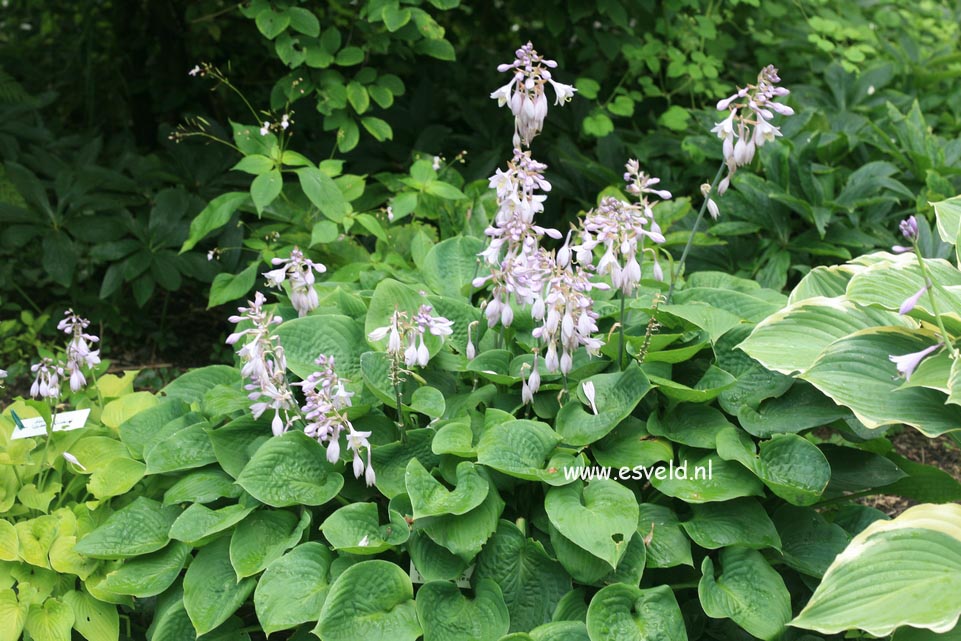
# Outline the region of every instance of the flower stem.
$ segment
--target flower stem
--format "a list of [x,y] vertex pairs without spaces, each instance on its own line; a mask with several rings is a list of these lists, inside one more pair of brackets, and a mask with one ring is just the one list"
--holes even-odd
[[36,488],[42,492],[48,473],[46,466],[47,457],[49,449],[53,436],[53,428],[55,424],[56,414],[56,408],[55,404],[51,403],[51,415],[50,422],[46,427],[46,438],[41,460],[41,469]]
[[625,332],[624,328],[625,320],[625,296],[622,291],[620,299],[620,312],[619,335],[618,360],[618,370],[623,371],[623,363],[625,347]]
[[935,287],[940,289],[940,285],[936,285],[931,279],[917,243],[915,241],[914,248],[924,282],[928,289],[928,295],[931,307],[931,311],[935,317],[939,329],[942,337],[952,359],[957,361],[958,353],[949,337],[938,309],[934,293]]
[[723,160],[711,184],[711,188],[709,194],[703,201],[682,254],[673,271],[670,286],[666,298],[665,303],[669,303],[672,295],[685,264],[686,259],[693,245],[695,236],[698,228],[707,208],[708,199],[714,194],[726,165]]

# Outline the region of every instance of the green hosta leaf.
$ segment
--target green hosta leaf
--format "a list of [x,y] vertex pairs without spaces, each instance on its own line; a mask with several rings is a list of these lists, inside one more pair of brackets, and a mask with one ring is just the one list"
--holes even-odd
[[887,486],[909,476],[893,462],[877,454],[859,449],[828,444],[822,444],[820,448],[832,467],[832,475],[827,494],[838,495],[844,492],[852,492]]
[[151,442],[157,432],[165,425],[189,412],[188,404],[180,400],[167,400],[134,416],[122,424],[119,429],[121,440],[135,457],[142,459],[144,450],[147,444]]
[[341,223],[347,214],[352,211],[352,207],[332,178],[320,170],[312,167],[305,167],[296,170],[301,187],[311,203],[319,209],[322,214],[335,223]]
[[741,407],[746,405],[756,409],[765,399],[780,397],[795,384],[795,378],[770,370],[737,347],[751,333],[751,326],[745,324],[737,326],[721,337],[715,344],[714,349],[718,366],[735,376],[737,380],[734,386],[723,391],[717,399],[721,409],[731,415],[737,415]]
[[[769,369],[785,374],[807,371],[831,344],[860,330],[881,326],[910,326],[911,321],[889,311],[860,307],[849,301],[838,298],[811,298],[792,304],[758,324],[747,339],[737,346]],[[785,349],[784,345],[790,345],[792,349]]]
[[428,518],[419,522],[419,526],[437,544],[465,560],[475,557],[498,527],[498,521],[503,511],[505,504],[494,487],[491,487],[487,496],[479,506],[462,515],[446,515]]
[[192,544],[199,543],[208,537],[232,526],[239,522],[255,509],[256,505],[247,505],[245,501],[240,504],[230,505],[216,510],[212,510],[203,505],[197,504],[192,505],[185,510],[170,527],[170,538]]
[[457,586],[449,582],[439,581],[428,583],[419,589],[416,602],[417,612],[423,627],[425,641],[495,641],[508,632],[510,620],[509,613],[499,586],[488,578],[477,581],[473,600],[466,598]]
[[329,589],[328,572],[332,559],[331,553],[322,543],[308,542],[294,548],[285,555],[270,564],[258,582],[254,596],[254,603],[259,622],[268,635],[276,631],[290,628],[318,619]]
[[372,560],[358,563],[345,570],[331,586],[315,632],[326,641],[354,641],[361,638],[370,641],[415,641],[422,633],[417,617],[410,578],[399,566],[386,561]]
[[729,546],[740,546],[758,549],[769,547],[781,548],[781,541],[774,524],[758,502],[751,498],[743,498],[721,503],[711,503],[692,506],[692,517],[681,525],[691,539],[700,546],[707,549],[717,549]]
[[945,395],[927,388],[899,388],[895,364],[889,361],[889,355],[904,355],[927,348],[937,341],[931,336],[926,337],[919,332],[893,328],[876,328],[862,331],[833,343],[802,377],[838,403],[850,408],[865,426],[872,429],[891,424],[904,423],[915,427],[928,436],[935,436],[958,429],[961,412],[957,406],[945,405]]
[[644,537],[647,542],[647,566],[654,568],[667,568],[682,565],[693,566],[690,541],[676,515],[669,507],[647,503],[643,503],[638,506],[639,514],[638,533]]
[[791,606],[790,595],[780,575],[771,567],[760,553],[754,550],[734,547],[722,549],[719,556],[722,574],[715,578],[715,565],[709,556],[704,559],[701,566],[702,576],[698,586],[698,596],[705,613],[712,618],[729,618],[753,636],[768,641],[779,638],[791,616]]
[[432,418],[440,418],[444,414],[446,403],[442,392],[436,388],[430,387],[420,387],[413,392],[410,407],[415,411],[426,415]]
[[909,477],[898,481],[891,485],[885,487],[884,491],[890,494],[910,498],[916,501],[944,503],[961,500],[961,483],[950,474],[934,466],[917,463],[893,453],[887,455],[900,469],[909,474]]
[[909,509],[892,521],[875,521],[853,539],[848,547],[834,560],[811,599],[790,625],[829,634],[857,628],[879,637],[889,634],[903,624],[944,633],[954,628],[961,613],[961,603],[957,596],[961,588],[961,506],[953,504],[939,505],[924,504]]
[[[365,130],[373,136],[375,140],[382,142],[386,140],[392,140],[393,136],[393,131],[390,125],[383,119],[371,116],[362,117],[360,121]],[[380,104],[383,99],[383,94],[378,94],[379,88],[375,87],[366,88],[373,99],[376,95],[380,95],[382,100],[377,102]],[[389,102],[392,102],[392,97]]]
[[632,417],[628,417],[606,436],[591,446],[591,453],[597,464],[614,468],[632,468],[638,466],[652,466],[659,462],[673,460],[673,447],[666,439],[652,437],[645,423]]
[[261,445],[272,438],[269,424],[265,422],[258,421],[248,417],[242,417],[232,421],[225,426],[212,430],[208,435],[220,466],[233,478],[237,477]]
[[241,375],[237,368],[224,365],[212,365],[190,371],[180,376],[161,390],[161,395],[187,403],[200,402],[209,390],[219,385],[226,385],[241,386]]
[[667,585],[643,590],[635,586],[623,584],[616,584],[603,588],[592,598],[587,615],[587,626],[591,641],[614,639],[621,641],[687,641],[687,635],[682,614],[672,590]]
[[324,448],[315,440],[298,431],[292,431],[270,440],[258,449],[237,479],[237,483],[258,500],[274,507],[284,507],[294,505],[323,505],[335,497],[343,486],[343,477],[327,462]]
[[347,316],[331,315],[308,316],[287,321],[275,329],[283,344],[289,368],[300,378],[305,379],[319,367],[314,363],[320,353],[335,357],[336,373],[352,382],[357,382],[361,379],[360,370],[360,356],[369,349],[365,337],[362,324],[356,319]]
[[472,462],[461,462],[456,469],[457,482],[454,490],[449,490],[433,477],[427,469],[416,459],[412,459],[406,469],[406,486],[413,508],[413,516],[415,520],[427,517],[449,514],[460,515],[472,510],[481,504],[489,493],[489,482],[478,471],[477,467]]
[[391,547],[401,545],[406,542],[410,534],[410,529],[402,515],[393,510],[388,509],[388,523],[381,526],[377,503],[354,503],[340,508],[328,517],[321,526],[321,530],[333,548],[352,554],[365,555],[378,554]]
[[[599,413],[594,414],[589,406],[572,401],[565,404],[558,413],[556,419],[557,432],[567,444],[578,446],[587,445],[604,437],[628,416],[651,388],[650,382],[637,365],[633,364],[622,372],[610,374],[599,374],[585,380],[594,384],[595,390],[595,402]],[[578,389],[582,393],[583,383]]]
[[280,171],[276,169],[257,176],[252,182],[250,190],[250,195],[258,214],[262,214],[263,210],[272,203],[281,193],[283,186],[283,179]]
[[227,473],[217,468],[208,468],[185,475],[165,492],[163,501],[164,505],[172,505],[180,503],[210,503],[221,498],[239,498],[241,490]]
[[830,523],[813,508],[784,505],[774,513],[773,520],[782,540],[782,556],[788,565],[801,573],[820,578],[834,559],[847,545],[850,537],[840,526]]
[[650,433],[687,446],[705,449],[715,449],[718,434],[734,426],[723,413],[713,407],[697,404],[680,404],[661,417],[653,413],[648,418],[647,429]]
[[562,534],[551,524],[549,528],[550,538],[554,553],[560,563],[577,583],[591,585],[605,585],[613,583],[624,583],[636,586],[640,584],[646,561],[646,547],[642,536],[635,531],[618,565],[617,570],[613,570],[609,564],[580,547]]
[[478,462],[508,475],[527,480],[540,480],[545,473],[545,461],[561,439],[550,427],[541,422],[526,420],[514,420],[492,426],[484,432],[477,446]]
[[119,594],[145,598],[158,595],[168,588],[177,578],[187,559],[190,549],[187,545],[175,540],[162,550],[127,561],[118,568],[107,573],[102,581],[98,584],[98,588]]
[[763,496],[763,484],[756,476],[737,463],[726,461],[714,453],[701,454],[697,459],[696,450],[681,449],[677,463],[672,465],[660,479],[655,473],[651,477],[651,484],[662,493],[682,500],[689,503],[703,503],[715,501],[723,501],[746,496]]
[[189,235],[179,251],[183,253],[190,250],[201,240],[209,234],[226,225],[238,208],[248,201],[249,196],[248,192],[228,192],[215,198],[191,221]]
[[829,483],[831,475],[830,465],[822,452],[810,442],[796,434],[778,434],[760,444],[759,451],[755,451],[754,442],[744,433],[731,428],[720,434],[717,441],[718,454],[727,461],[736,460],[750,470],[777,495],[796,505],[810,505],[818,501]]
[[176,507],[163,507],[159,502],[140,496],[134,502],[110,516],[102,525],[85,536],[76,544],[76,551],[80,554],[94,558],[119,559],[134,557],[159,550],[168,544],[170,528],[180,513],[180,509]]
[[553,487],[546,493],[545,508],[549,519],[562,535],[580,547],[606,562],[614,569],[622,558],[633,535],[638,529],[638,511],[636,499],[631,491],[615,481],[601,479],[590,482],[586,487],[580,482],[561,487]]
[[72,608],[59,599],[49,598],[41,605],[31,605],[27,615],[25,629],[32,639],[36,641],[71,641],[71,630],[75,621],[74,614]]
[[373,466],[376,471],[376,486],[385,497],[392,498],[406,492],[406,469],[411,459],[416,458],[427,469],[432,469],[439,464],[439,458],[431,451],[431,440],[435,431],[431,429],[420,429],[407,431],[407,443],[393,443],[375,448],[372,457]]
[[435,293],[454,298],[464,297],[463,290],[471,282],[478,270],[478,253],[484,249],[485,243],[479,238],[459,236],[447,239],[431,247],[420,268],[424,281]]
[[310,512],[304,511],[300,519],[292,512],[283,510],[272,511],[258,510],[239,523],[232,533],[229,548],[229,558],[239,580],[259,573],[286,551],[298,543],[310,520]]
[[[904,301],[915,294],[925,282],[916,258],[912,253],[890,258],[883,255],[880,261],[855,274],[848,286],[846,294],[848,299],[860,305],[880,306],[896,314]],[[961,307],[961,300],[955,292],[961,284],[961,272],[947,261],[940,259],[925,259],[925,267],[929,277],[940,286],[932,289],[919,299],[909,315],[926,320],[933,320],[933,310],[929,294],[933,293],[937,307],[942,313],[947,326],[957,328],[961,316],[958,311]]]
[[116,606],[97,600],[88,593],[74,590],[64,594],[63,601],[73,610],[74,620],[73,626],[87,641],[117,641],[119,637],[119,617]]
[[456,579],[462,575],[468,566],[468,562],[432,541],[424,532],[419,530],[411,533],[407,546],[407,550],[414,566],[421,575],[425,581],[448,581]]
[[229,540],[224,537],[200,549],[196,556],[189,566],[183,580],[184,596],[184,607],[198,635],[207,633],[223,623],[242,606],[255,588],[256,580],[249,578],[238,581],[229,556]]
[[153,474],[175,472],[199,467],[216,462],[216,457],[206,431],[209,426],[205,421],[190,426],[171,435],[145,452],[145,461],[147,465],[147,474]]
[[474,580],[491,579],[500,586],[510,615],[510,631],[530,630],[551,620],[551,615],[561,599],[571,588],[571,579],[561,565],[549,557],[540,543],[528,538],[511,522],[501,521],[496,532],[479,556],[474,574]]
[[757,437],[766,438],[778,433],[796,433],[833,422],[849,416],[848,411],[836,404],[813,387],[798,382],[783,396],[765,401],[756,409],[746,405],[740,407],[738,414],[739,423],[749,433]]

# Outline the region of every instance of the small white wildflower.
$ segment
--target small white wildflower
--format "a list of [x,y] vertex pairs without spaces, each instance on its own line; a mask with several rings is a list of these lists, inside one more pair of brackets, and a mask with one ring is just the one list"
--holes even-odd
[[196,76],[201,73],[201,69],[199,65],[195,65],[188,73],[188,75],[192,76]]
[[87,471],[87,470],[74,455],[66,451],[62,453],[64,459],[76,466],[83,471]]
[[268,135],[270,131],[270,126],[271,126],[269,121],[264,121],[263,125],[259,130],[261,135],[264,136]]

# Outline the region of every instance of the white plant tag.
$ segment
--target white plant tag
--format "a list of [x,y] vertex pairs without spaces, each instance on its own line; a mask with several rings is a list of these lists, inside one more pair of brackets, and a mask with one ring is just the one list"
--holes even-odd
[[[68,431],[82,428],[86,422],[91,410],[85,409],[59,413],[55,416],[53,431]],[[41,417],[21,419],[23,428],[13,430],[12,439],[19,439],[46,436],[46,421]]]

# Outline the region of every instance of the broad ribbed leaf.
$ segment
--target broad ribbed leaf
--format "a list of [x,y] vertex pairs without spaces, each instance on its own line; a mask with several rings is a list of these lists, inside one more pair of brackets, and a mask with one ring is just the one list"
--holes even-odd
[[344,485],[343,477],[327,462],[325,449],[315,440],[298,431],[292,431],[270,440],[258,449],[237,479],[237,483],[258,500],[274,507],[283,507],[297,505],[323,505],[335,497]]
[[198,635],[211,631],[223,623],[242,606],[255,588],[256,580],[249,578],[238,581],[229,557],[229,540],[224,536],[200,550],[188,568],[183,580],[185,609]]
[[605,561],[613,570],[617,567],[633,535],[638,529],[638,512],[636,496],[630,490],[613,480],[599,479],[585,485],[580,482],[548,490],[545,500],[545,509],[551,522],[564,537],[596,557]]
[[294,548],[282,557],[272,562],[260,578],[253,598],[258,619],[267,634],[318,619],[329,587],[328,572],[332,559],[330,551],[320,542],[308,542]]
[[425,641],[496,641],[508,632],[510,620],[509,613],[499,586],[489,579],[481,579],[476,584],[473,598],[466,598],[455,584],[444,581],[429,582],[418,590],[416,604],[418,616],[423,627]]
[[321,353],[335,358],[336,370],[338,374],[354,383],[360,383],[360,356],[369,349],[364,335],[363,326],[359,320],[342,315],[329,314],[325,315],[312,315],[287,321],[276,328],[276,334],[280,337],[287,359],[288,368],[303,380],[319,368],[314,362]]
[[615,639],[619,641],[684,641],[688,639],[683,617],[673,592],[667,585],[643,590],[637,587],[623,584],[615,584],[602,589],[592,598],[587,615],[587,627],[591,641],[607,641]]
[[96,558],[115,559],[129,558],[156,551],[166,546],[170,540],[169,533],[171,526],[180,514],[180,509],[176,507],[164,507],[158,502],[141,496],[129,505],[110,516],[102,525],[85,536],[78,542],[75,549],[79,554]]

